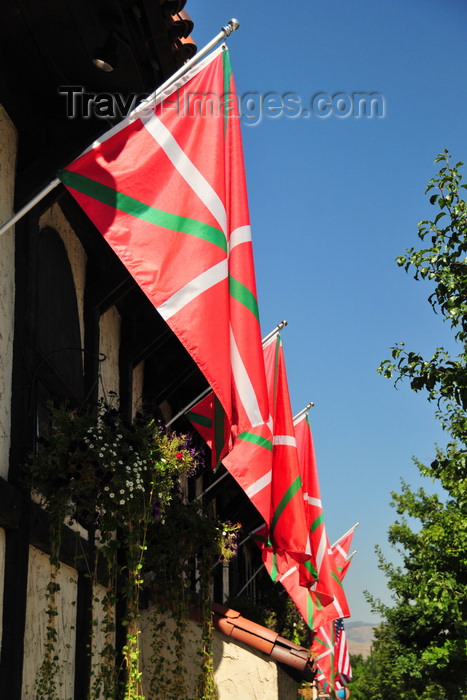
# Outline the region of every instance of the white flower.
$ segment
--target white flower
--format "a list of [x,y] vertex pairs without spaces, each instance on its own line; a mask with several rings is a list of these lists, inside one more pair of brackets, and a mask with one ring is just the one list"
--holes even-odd
[[111,499],[112,497],[112,500],[115,496],[115,495],[114,493],[110,493],[109,495]]
[[119,504],[122,505],[126,504],[125,503],[125,500],[123,499],[121,500],[120,500]]

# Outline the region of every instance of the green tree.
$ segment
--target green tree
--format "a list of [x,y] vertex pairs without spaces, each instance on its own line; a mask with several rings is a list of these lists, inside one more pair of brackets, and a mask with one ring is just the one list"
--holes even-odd
[[412,248],[396,260],[399,266],[413,273],[416,280],[425,280],[433,285],[429,299],[434,311],[452,328],[455,356],[443,347],[437,348],[431,358],[426,359],[418,352],[408,351],[402,342],[392,348],[392,358],[381,363],[378,372],[396,382],[407,378],[413,391],[424,391],[436,408],[436,414],[447,436],[447,446],[442,449],[438,447],[433,461],[428,466],[415,460],[421,475],[440,485],[441,495],[427,493],[425,489],[414,490],[402,480],[401,492],[392,494],[392,504],[400,517],[389,529],[389,541],[400,555],[400,565],[389,563],[378,549],[380,568],[384,571],[394,604],[387,606],[367,595],[375,610],[380,613],[384,621],[378,629],[372,657],[378,686],[369,697],[376,698],[415,698],[460,700],[467,697],[467,204],[463,197],[467,185],[462,183],[461,164],[451,165],[449,153],[445,151],[434,161],[440,164],[440,170],[427,186],[431,205],[438,207],[434,220],[419,223],[418,235],[424,246],[418,250]]
[[374,697],[374,667],[371,655],[365,659],[361,654],[355,655],[350,654],[350,660],[352,671],[352,680],[349,687],[350,688],[352,700],[367,700]]

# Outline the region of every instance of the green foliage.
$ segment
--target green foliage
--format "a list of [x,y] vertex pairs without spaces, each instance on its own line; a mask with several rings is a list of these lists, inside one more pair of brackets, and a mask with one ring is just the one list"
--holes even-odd
[[[200,672],[197,685],[197,700],[214,700],[217,696],[214,681],[213,654],[212,650],[213,632],[211,617],[211,587],[213,567],[221,561],[228,561],[236,554],[236,544],[240,526],[229,522],[221,523],[196,500],[187,504],[179,493],[173,500],[163,521],[159,520],[151,532],[149,540],[147,562],[150,597],[154,604],[153,632],[153,672],[151,680],[151,697],[172,699],[187,698],[188,682],[186,664],[185,633],[190,610],[201,620],[202,630],[199,654]],[[197,569],[197,579],[194,583],[198,593],[194,599],[190,593],[187,572]]]
[[199,460],[187,443],[187,437],[165,432],[154,419],[139,415],[130,423],[125,421],[115,407],[100,402],[99,406],[82,411],[72,410],[66,405],[50,406],[50,423],[38,441],[40,446],[28,463],[29,484],[33,491],[38,493],[45,509],[56,522],[74,518],[85,524],[95,525],[101,532],[101,538],[113,538],[114,531],[124,522],[143,522],[147,525],[153,521],[154,506],[161,517],[172,498],[176,479],[183,474],[193,473]]
[[265,619],[265,626],[270,628],[277,632],[281,636],[297,644],[306,648],[310,648],[312,641],[312,634],[310,629],[292,601],[288,595],[284,595],[276,584],[265,598],[266,607],[269,612]]
[[397,258],[397,264],[407,271],[413,271],[415,280],[428,280],[436,286],[428,298],[433,308],[454,331],[454,338],[459,344],[460,355],[453,357],[442,347],[437,348],[430,359],[426,359],[417,352],[407,351],[403,342],[392,348],[392,360],[383,361],[377,371],[388,378],[397,377],[396,382],[405,377],[409,378],[411,387],[415,391],[426,390],[430,400],[436,400],[444,412],[440,412],[439,416],[444,426],[451,429],[452,418],[466,419],[457,409],[467,408],[466,344],[467,338],[467,204],[461,196],[467,187],[462,181],[460,170],[462,161],[451,167],[449,153],[445,151],[436,158],[435,163],[443,163],[438,175],[429,182],[426,191],[438,190],[430,196],[430,204],[438,206],[440,210],[432,221],[421,221],[418,226],[418,235],[422,242],[431,244],[419,250],[410,247],[404,255]]
[[[108,596],[104,599],[106,627],[102,631],[106,640],[102,662],[97,664],[92,685],[92,697],[98,699],[103,693],[116,692],[117,682],[115,663],[117,652],[112,645],[114,621],[108,609],[114,606],[117,580],[120,594],[126,602],[126,615],[122,623],[126,629],[126,642],[122,650],[123,662],[123,690],[126,700],[141,700],[141,675],[139,669],[139,597],[144,582],[142,577],[148,533],[170,505],[180,476],[191,472],[197,465],[197,456],[188,446],[186,437],[167,433],[151,418],[139,415],[130,423],[126,422],[116,408],[101,402],[98,406],[81,411],[71,410],[67,405],[49,406],[50,421],[39,441],[39,448],[28,462],[28,484],[49,516],[51,540],[51,561],[53,566],[59,566],[61,523],[77,521],[96,532],[100,555],[106,562]],[[58,657],[55,651],[57,639],[50,613],[43,662],[36,687],[44,686],[43,669],[47,670],[51,693],[55,691],[55,678],[58,667]],[[96,579],[96,570],[90,574]]]
[[350,655],[350,660],[353,678],[350,686],[351,696],[354,700],[366,700],[377,697],[375,693],[379,690],[375,687],[374,668],[372,657],[365,658],[361,655]]
[[55,623],[55,619],[58,614],[56,599],[56,595],[59,591],[60,587],[56,580],[59,568],[59,564],[55,562],[51,564],[51,574],[49,582],[47,586],[45,595],[47,604],[45,612],[47,617],[46,633],[44,644],[44,658],[38,671],[35,686],[35,700],[59,700],[60,695],[59,690],[58,675],[60,670],[60,661],[57,651],[57,643],[58,641]]
[[414,271],[414,279],[430,281],[435,287],[428,298],[433,308],[453,330],[453,339],[458,351],[454,357],[444,348],[438,347],[430,359],[424,359],[420,353],[407,351],[403,342],[392,348],[392,359],[382,362],[378,372],[397,381],[407,378],[413,391],[425,391],[429,400],[437,404],[436,414],[448,437],[446,448],[437,448],[434,460],[428,465],[415,461],[421,475],[439,483],[443,495],[429,494],[422,488],[415,491],[402,480],[401,492],[392,494],[392,504],[400,518],[389,528],[389,541],[399,553],[401,564],[396,566],[388,562],[378,550],[380,568],[385,573],[393,601],[392,606],[386,606],[367,595],[375,611],[380,613],[384,621],[377,630],[372,656],[375,685],[370,694],[371,698],[415,698],[460,700],[467,697],[467,331],[467,205],[462,197],[467,185],[462,184],[461,163],[451,166],[449,155],[447,150],[435,160],[441,165],[438,175],[429,182],[430,202],[440,209],[432,221],[421,221],[418,231],[419,238],[429,246],[419,250],[411,249],[397,259],[398,266]]
[[[140,661],[140,600],[143,589],[157,580],[157,592],[152,585],[153,597],[161,614],[169,609],[176,622],[174,637],[177,663],[171,669],[170,697],[186,697],[182,665],[184,660],[184,631],[188,609],[187,596],[189,563],[196,557],[204,628],[200,666],[200,700],[212,700],[215,696],[212,663],[212,637],[210,603],[210,588],[213,566],[217,561],[234,556],[239,525],[219,522],[217,518],[204,512],[200,502],[186,503],[180,488],[180,477],[194,473],[199,468],[199,456],[186,436],[167,432],[150,417],[140,415],[128,423],[114,407],[101,403],[96,407],[80,411],[64,406],[50,406],[50,422],[39,441],[39,447],[27,463],[27,485],[49,516],[52,573],[47,594],[47,633],[44,645],[44,659],[36,681],[37,700],[58,700],[57,676],[60,666],[55,620],[57,613],[56,574],[60,564],[60,534],[63,523],[79,522],[94,533],[98,554],[87,564],[93,583],[102,582],[108,591],[101,600],[94,599],[104,609],[101,624],[94,620],[93,635],[99,633],[105,642],[94,665],[89,700],[110,700],[120,697],[130,700],[143,700]],[[118,596],[125,602],[126,612],[120,623],[126,630],[126,639],[122,649],[115,649],[115,606]],[[154,697],[165,697],[160,691],[165,665],[159,658],[156,662],[157,679],[153,681]],[[120,655],[122,659],[121,669],[117,668],[116,661]],[[161,630],[160,621],[154,620],[156,630]],[[95,644],[91,638],[88,645],[91,650]]]

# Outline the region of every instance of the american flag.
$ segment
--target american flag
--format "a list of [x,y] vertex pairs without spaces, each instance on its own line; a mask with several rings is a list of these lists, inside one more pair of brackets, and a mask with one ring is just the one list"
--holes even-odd
[[335,679],[335,688],[338,689],[345,686],[352,678],[352,674],[349,655],[344,627],[343,619],[339,618],[334,621],[335,627],[334,657]]

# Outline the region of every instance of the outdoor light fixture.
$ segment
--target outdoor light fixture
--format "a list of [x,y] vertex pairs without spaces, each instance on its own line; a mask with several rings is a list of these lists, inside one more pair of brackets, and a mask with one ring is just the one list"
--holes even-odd
[[108,34],[108,36],[103,46],[96,49],[92,59],[93,64],[100,70],[107,72],[112,72],[116,67],[118,61],[117,50],[117,39],[114,33]]

